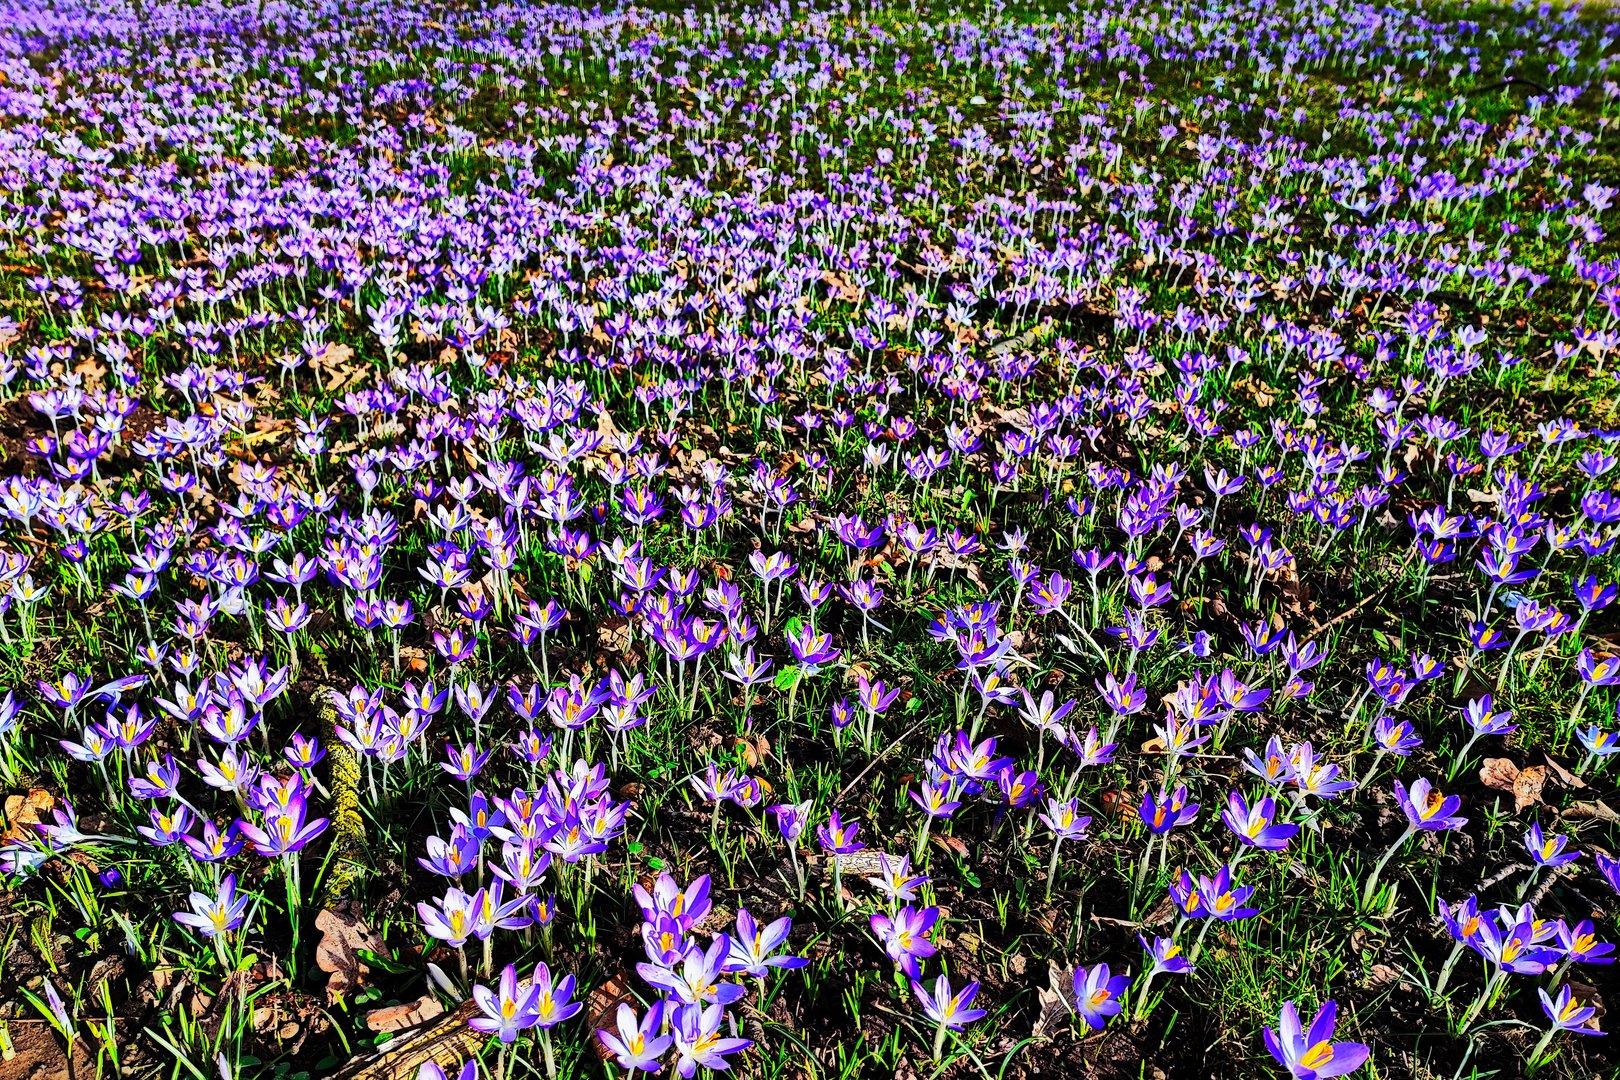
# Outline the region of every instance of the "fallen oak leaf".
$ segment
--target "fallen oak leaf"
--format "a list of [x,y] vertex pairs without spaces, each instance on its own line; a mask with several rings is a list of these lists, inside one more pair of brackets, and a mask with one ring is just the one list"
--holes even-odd
[[1541,796],[1547,772],[1546,766],[1533,766],[1520,771],[1514,782],[1513,789],[1515,800],[1515,812],[1522,812],[1526,809],[1542,802]]
[[1481,765],[1479,777],[1483,785],[1494,790],[1512,792],[1520,769],[1508,758],[1486,758]]
[[53,809],[55,804],[54,798],[46,789],[34,788],[23,794],[14,794],[7,797],[4,802],[5,830],[0,836],[0,842],[26,842],[34,839],[35,833],[32,827],[40,823],[41,815]]
[[1544,757],[1548,766],[1552,771],[1557,780],[1568,787],[1576,789],[1583,789],[1588,786],[1583,779],[1566,768],[1549,754]]
[[[627,972],[621,972],[597,987],[586,999],[587,1030],[613,1030],[616,1026],[616,1013],[621,1004],[635,1005],[636,1000],[633,993]],[[590,1042],[598,1057],[604,1063],[612,1059],[613,1055],[599,1039],[592,1038]]]
[[315,927],[323,933],[316,947],[316,965],[330,975],[327,992],[329,1002],[336,1003],[361,985],[370,968],[360,956],[363,951],[381,955],[386,953],[386,943],[345,905],[335,909],[324,909],[316,916]]

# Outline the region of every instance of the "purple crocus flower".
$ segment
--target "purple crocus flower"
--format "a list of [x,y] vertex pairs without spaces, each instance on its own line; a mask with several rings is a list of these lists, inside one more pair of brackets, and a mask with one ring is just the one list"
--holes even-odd
[[1286,848],[1289,840],[1299,831],[1299,825],[1287,823],[1274,823],[1277,808],[1275,799],[1268,796],[1261,799],[1251,806],[1240,792],[1234,790],[1229,795],[1227,808],[1222,812],[1222,819],[1240,843],[1246,846],[1271,851],[1279,851]]
[[568,974],[554,980],[548,965],[543,962],[536,964],[531,981],[536,994],[533,1006],[536,1026],[543,1030],[548,1029],[578,1014],[583,1008],[583,1004],[572,1000],[576,987],[575,975]]
[[[1556,997],[1550,996],[1545,989],[1537,989],[1543,1010],[1553,1025],[1553,1031],[1565,1031],[1585,1035],[1600,1035],[1605,1033],[1596,1026],[1596,1006],[1587,1005],[1575,998],[1572,988],[1566,984],[1559,988]],[[1530,1056],[1533,1063],[1540,1055],[1536,1053]]]
[[1459,828],[1465,824],[1467,819],[1456,816],[1455,812],[1461,805],[1460,797],[1453,795],[1447,796],[1434,789],[1426,778],[1418,778],[1408,790],[1398,779],[1395,783],[1395,793],[1398,804],[1405,815],[1412,831],[1447,831]]
[[1296,1080],[1324,1080],[1354,1072],[1367,1060],[1370,1051],[1363,1043],[1333,1042],[1337,1005],[1331,1000],[1323,1004],[1307,1030],[1303,1026],[1293,1001],[1284,1002],[1275,1032],[1268,1024],[1263,1031],[1264,1043],[1274,1058]]
[[706,951],[697,945],[690,948],[676,971],[643,962],[637,964],[637,971],[645,981],[686,1005],[727,1004],[743,996],[744,988],[738,984],[721,982],[720,978],[726,971],[726,962],[731,950],[731,941],[728,935],[717,935]]
[[1535,864],[1539,867],[1560,867],[1575,861],[1580,857],[1580,851],[1566,851],[1569,837],[1561,834],[1545,835],[1539,822],[1532,824],[1524,839],[1525,846]]
[[172,916],[176,921],[197,931],[206,937],[212,938],[239,928],[245,919],[249,898],[237,892],[235,874],[227,874],[221,881],[216,895],[211,897],[201,891],[193,891],[189,898],[191,912],[177,912]]
[[627,1072],[641,1071],[651,1074],[660,1070],[659,1057],[674,1043],[673,1035],[659,1033],[663,1027],[666,1002],[661,999],[651,1005],[644,1016],[638,1020],[634,1008],[628,1003],[620,1003],[616,1013],[617,1032],[598,1030],[597,1035],[603,1046],[613,1055],[618,1066]]
[[716,1004],[708,1006],[686,1005],[676,1007],[672,1029],[673,1040],[678,1059],[676,1065],[677,1073],[689,1080],[700,1067],[720,1071],[729,1069],[725,1056],[743,1051],[754,1044],[749,1039],[722,1037],[720,1033],[725,1016],[723,1006]]
[[918,909],[908,904],[892,917],[881,913],[874,914],[869,918],[872,931],[887,954],[910,979],[920,979],[920,961],[934,955],[937,949],[927,936],[939,919],[939,908],[930,906]]
[[811,624],[805,623],[796,632],[790,631],[787,636],[787,642],[803,674],[813,675],[824,665],[835,661],[841,654],[840,650],[832,646],[830,636],[817,631]]
[[482,984],[472,986],[472,995],[483,1015],[468,1019],[469,1027],[486,1034],[496,1035],[503,1044],[514,1043],[521,1033],[535,1025],[539,1016],[535,1008],[540,995],[540,988],[532,983],[521,988],[514,965],[507,965],[502,971],[497,991]]
[[948,976],[942,974],[936,978],[931,992],[915,979],[910,984],[926,1015],[938,1024],[957,1031],[987,1014],[985,1010],[970,1008],[971,1003],[978,993],[980,985],[977,981],[970,982],[960,990],[953,992]]
[[1131,978],[1125,975],[1113,976],[1107,963],[1100,963],[1091,967],[1079,966],[1074,973],[1072,986],[1075,1011],[1091,1030],[1100,1031],[1122,1008],[1121,998],[1130,984]]
[[1139,811],[1141,821],[1153,835],[1160,835],[1193,821],[1200,807],[1195,803],[1188,803],[1188,793],[1186,785],[1182,784],[1169,794],[1161,787],[1156,793],[1152,791],[1145,793]]
[[802,967],[809,963],[805,958],[790,955],[778,956],[770,955],[785,943],[791,930],[792,920],[784,916],[762,927],[745,908],[739,910],[736,922],[736,936],[731,938],[730,949],[723,970],[733,974],[742,973],[757,979],[765,979],[770,968],[794,969]]

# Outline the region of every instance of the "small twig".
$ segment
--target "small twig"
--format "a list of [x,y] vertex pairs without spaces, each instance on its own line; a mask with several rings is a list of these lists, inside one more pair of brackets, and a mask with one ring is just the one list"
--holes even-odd
[[887,755],[928,722],[926,718],[919,720],[908,729],[896,738],[877,755],[848,783],[843,787],[832,801],[829,808],[834,807]]
[[1483,892],[1498,883],[1518,872],[1531,869],[1530,865],[1526,863],[1513,863],[1504,867],[1491,877],[1480,882],[1475,892]]
[[1381,600],[1400,579],[1417,554],[1416,546],[1410,549],[1406,558],[1387,582],[1375,592],[1368,595],[1351,607],[1311,630],[1300,643],[1308,642],[1335,625],[1354,616],[1369,605]]
[[1532,89],[1542,94],[1549,92],[1545,86],[1533,80],[1518,76],[1508,76],[1494,83],[1465,89],[1459,92],[1464,95],[1484,93],[1517,85]]
[[1540,903],[1543,898],[1555,883],[1566,874],[1567,867],[1557,867],[1544,879],[1527,899],[1526,902],[1533,906]]

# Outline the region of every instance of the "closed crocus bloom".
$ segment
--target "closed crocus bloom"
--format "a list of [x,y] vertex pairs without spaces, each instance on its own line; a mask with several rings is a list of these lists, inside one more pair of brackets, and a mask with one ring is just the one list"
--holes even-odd
[[1333,1000],[1324,1003],[1307,1030],[1303,1026],[1293,1001],[1287,1001],[1283,1006],[1276,1031],[1267,1025],[1262,1036],[1269,1052],[1295,1080],[1318,1080],[1345,1075],[1359,1069],[1369,1056],[1369,1048],[1359,1043],[1333,1041],[1337,1008]]
[[811,800],[796,804],[780,804],[769,807],[768,811],[776,822],[779,831],[785,841],[791,845],[798,842],[808,822],[814,805]]

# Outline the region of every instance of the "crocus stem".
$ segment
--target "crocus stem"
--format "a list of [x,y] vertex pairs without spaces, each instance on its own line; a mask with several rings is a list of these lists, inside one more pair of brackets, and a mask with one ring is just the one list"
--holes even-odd
[[1385,853],[1375,865],[1365,884],[1360,905],[1364,909],[1370,905],[1375,894],[1380,874],[1389,861],[1405,844],[1414,834],[1415,830],[1409,827]]
[[1380,748],[1374,755],[1373,759],[1366,772],[1358,782],[1355,791],[1355,795],[1359,796],[1360,792],[1366,789],[1368,784],[1375,774],[1386,752]]
[[1465,943],[1457,942],[1440,972],[1439,978],[1433,990],[1433,996],[1437,998],[1442,996],[1457,962],[1465,947]]
[[942,1056],[944,1044],[947,1032],[947,1026],[942,1020],[937,1026],[934,1042],[932,1059],[935,1063],[939,1062]]
[[552,1043],[548,1028],[541,1028],[540,1033],[540,1040],[543,1051],[547,1077],[551,1080],[555,1080],[557,1074]]
[[225,939],[225,934],[214,934],[212,939],[222,975],[228,977],[231,971],[231,966],[228,955]]
[[1132,1014],[1132,1020],[1137,1021],[1142,1019],[1147,1011],[1149,999],[1149,991],[1156,971],[1150,968],[1149,972],[1144,976],[1137,991],[1138,997],[1135,1008]]
[[1476,729],[1459,753],[1454,756],[1447,774],[1447,782],[1454,780],[1458,772],[1465,766],[1469,753],[1479,737],[1479,733]]
[[1206,916],[1193,947],[1188,954],[1188,961],[1195,964],[1201,952],[1202,946],[1211,927],[1217,920],[1211,916]]
[[1527,1057],[1528,1071],[1533,1072],[1537,1070],[1543,1056],[1547,1050],[1558,1029],[1554,1027],[1546,1031]]
[[1055,881],[1057,865],[1061,846],[1061,838],[1055,838],[1054,844],[1048,868],[1047,881],[1045,896],[1045,900],[1049,902],[1051,897]]
[[1155,834],[1150,833],[1147,840],[1137,871],[1133,891],[1140,892],[1145,882],[1146,873],[1151,861],[1151,856],[1155,842],[1159,837]]
[[1493,994],[1498,982],[1503,977],[1500,969],[1490,976],[1476,999],[1464,1015],[1458,1028],[1459,1033],[1465,1033],[1476,1016]]
[[1583,709],[1584,704],[1593,684],[1588,683],[1583,685],[1582,689],[1566,723],[1566,727],[1572,730],[1578,720]]

